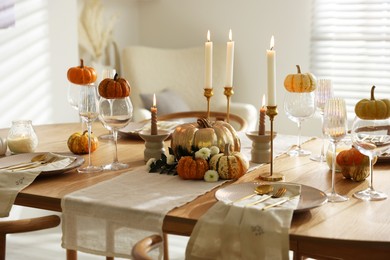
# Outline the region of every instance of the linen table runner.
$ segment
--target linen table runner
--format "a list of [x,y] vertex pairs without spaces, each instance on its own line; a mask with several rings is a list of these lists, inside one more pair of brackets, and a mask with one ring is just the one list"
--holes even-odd
[[136,242],[148,235],[157,233],[162,235],[162,226],[165,215],[172,209],[191,201],[217,186],[221,185],[223,181],[213,183],[202,181],[183,180],[178,176],[147,172],[146,167],[140,167],[114,178],[68,195],[63,198],[62,203],[63,218],[62,225],[63,233],[62,244],[64,248],[100,255],[122,257],[130,257],[131,249]]

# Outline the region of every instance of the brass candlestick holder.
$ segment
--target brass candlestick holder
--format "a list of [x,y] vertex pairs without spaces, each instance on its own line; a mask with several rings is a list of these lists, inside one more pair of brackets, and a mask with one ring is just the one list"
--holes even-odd
[[224,88],[224,94],[227,98],[227,123],[231,123],[229,122],[230,120],[230,100],[232,95],[234,94],[233,87],[229,87],[227,86],[225,87]]
[[206,97],[207,101],[207,119],[211,118],[210,117],[210,100],[213,95],[213,89],[211,88],[204,88],[204,96]]
[[259,176],[260,179],[266,181],[280,181],[284,179],[284,177],[282,174],[276,173],[273,172],[273,142],[274,136],[273,138],[274,133],[273,126],[273,122],[275,117],[278,113],[276,104],[275,106],[267,106],[267,109],[266,114],[270,119],[270,151],[271,149],[270,156],[270,172],[269,174],[267,173]]

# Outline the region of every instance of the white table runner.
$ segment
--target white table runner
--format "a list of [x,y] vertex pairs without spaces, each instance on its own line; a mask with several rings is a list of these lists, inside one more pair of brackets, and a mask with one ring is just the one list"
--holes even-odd
[[[62,244],[64,248],[100,255],[122,257],[130,257],[131,249],[136,242],[144,237],[155,233],[162,234],[162,225],[164,217],[170,210],[193,200],[199,196],[222,184],[224,182],[211,183],[200,181],[183,180],[177,176],[154,173],[148,173],[146,167],[140,167],[109,180],[65,196],[62,201],[63,219],[62,223],[63,233]],[[287,150],[296,143],[296,136],[278,136],[275,140],[275,149],[274,158]],[[244,132],[240,137],[242,145],[242,152],[250,159],[251,143]],[[251,164],[250,170],[257,168],[260,164]]]

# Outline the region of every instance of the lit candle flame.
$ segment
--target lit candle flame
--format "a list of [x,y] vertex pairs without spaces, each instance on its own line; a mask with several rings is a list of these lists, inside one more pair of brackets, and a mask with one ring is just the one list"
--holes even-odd
[[263,94],[262,101],[262,107],[265,107],[265,94]]
[[153,107],[156,107],[156,96],[157,95],[153,94]]
[[270,42],[270,50],[273,50],[274,46],[274,36],[272,36]]
[[232,41],[232,30],[230,28],[229,35],[229,40]]
[[210,30],[208,30],[207,35],[207,41],[210,41]]

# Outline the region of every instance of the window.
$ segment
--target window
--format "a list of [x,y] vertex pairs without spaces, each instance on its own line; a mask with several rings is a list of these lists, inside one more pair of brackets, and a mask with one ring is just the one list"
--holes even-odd
[[369,98],[371,86],[376,85],[376,98],[390,98],[390,0],[314,0],[312,16],[311,61],[311,71],[319,78],[332,78],[335,95],[344,98],[347,104],[348,116],[351,120],[355,117],[354,108],[357,101],[363,98]]

